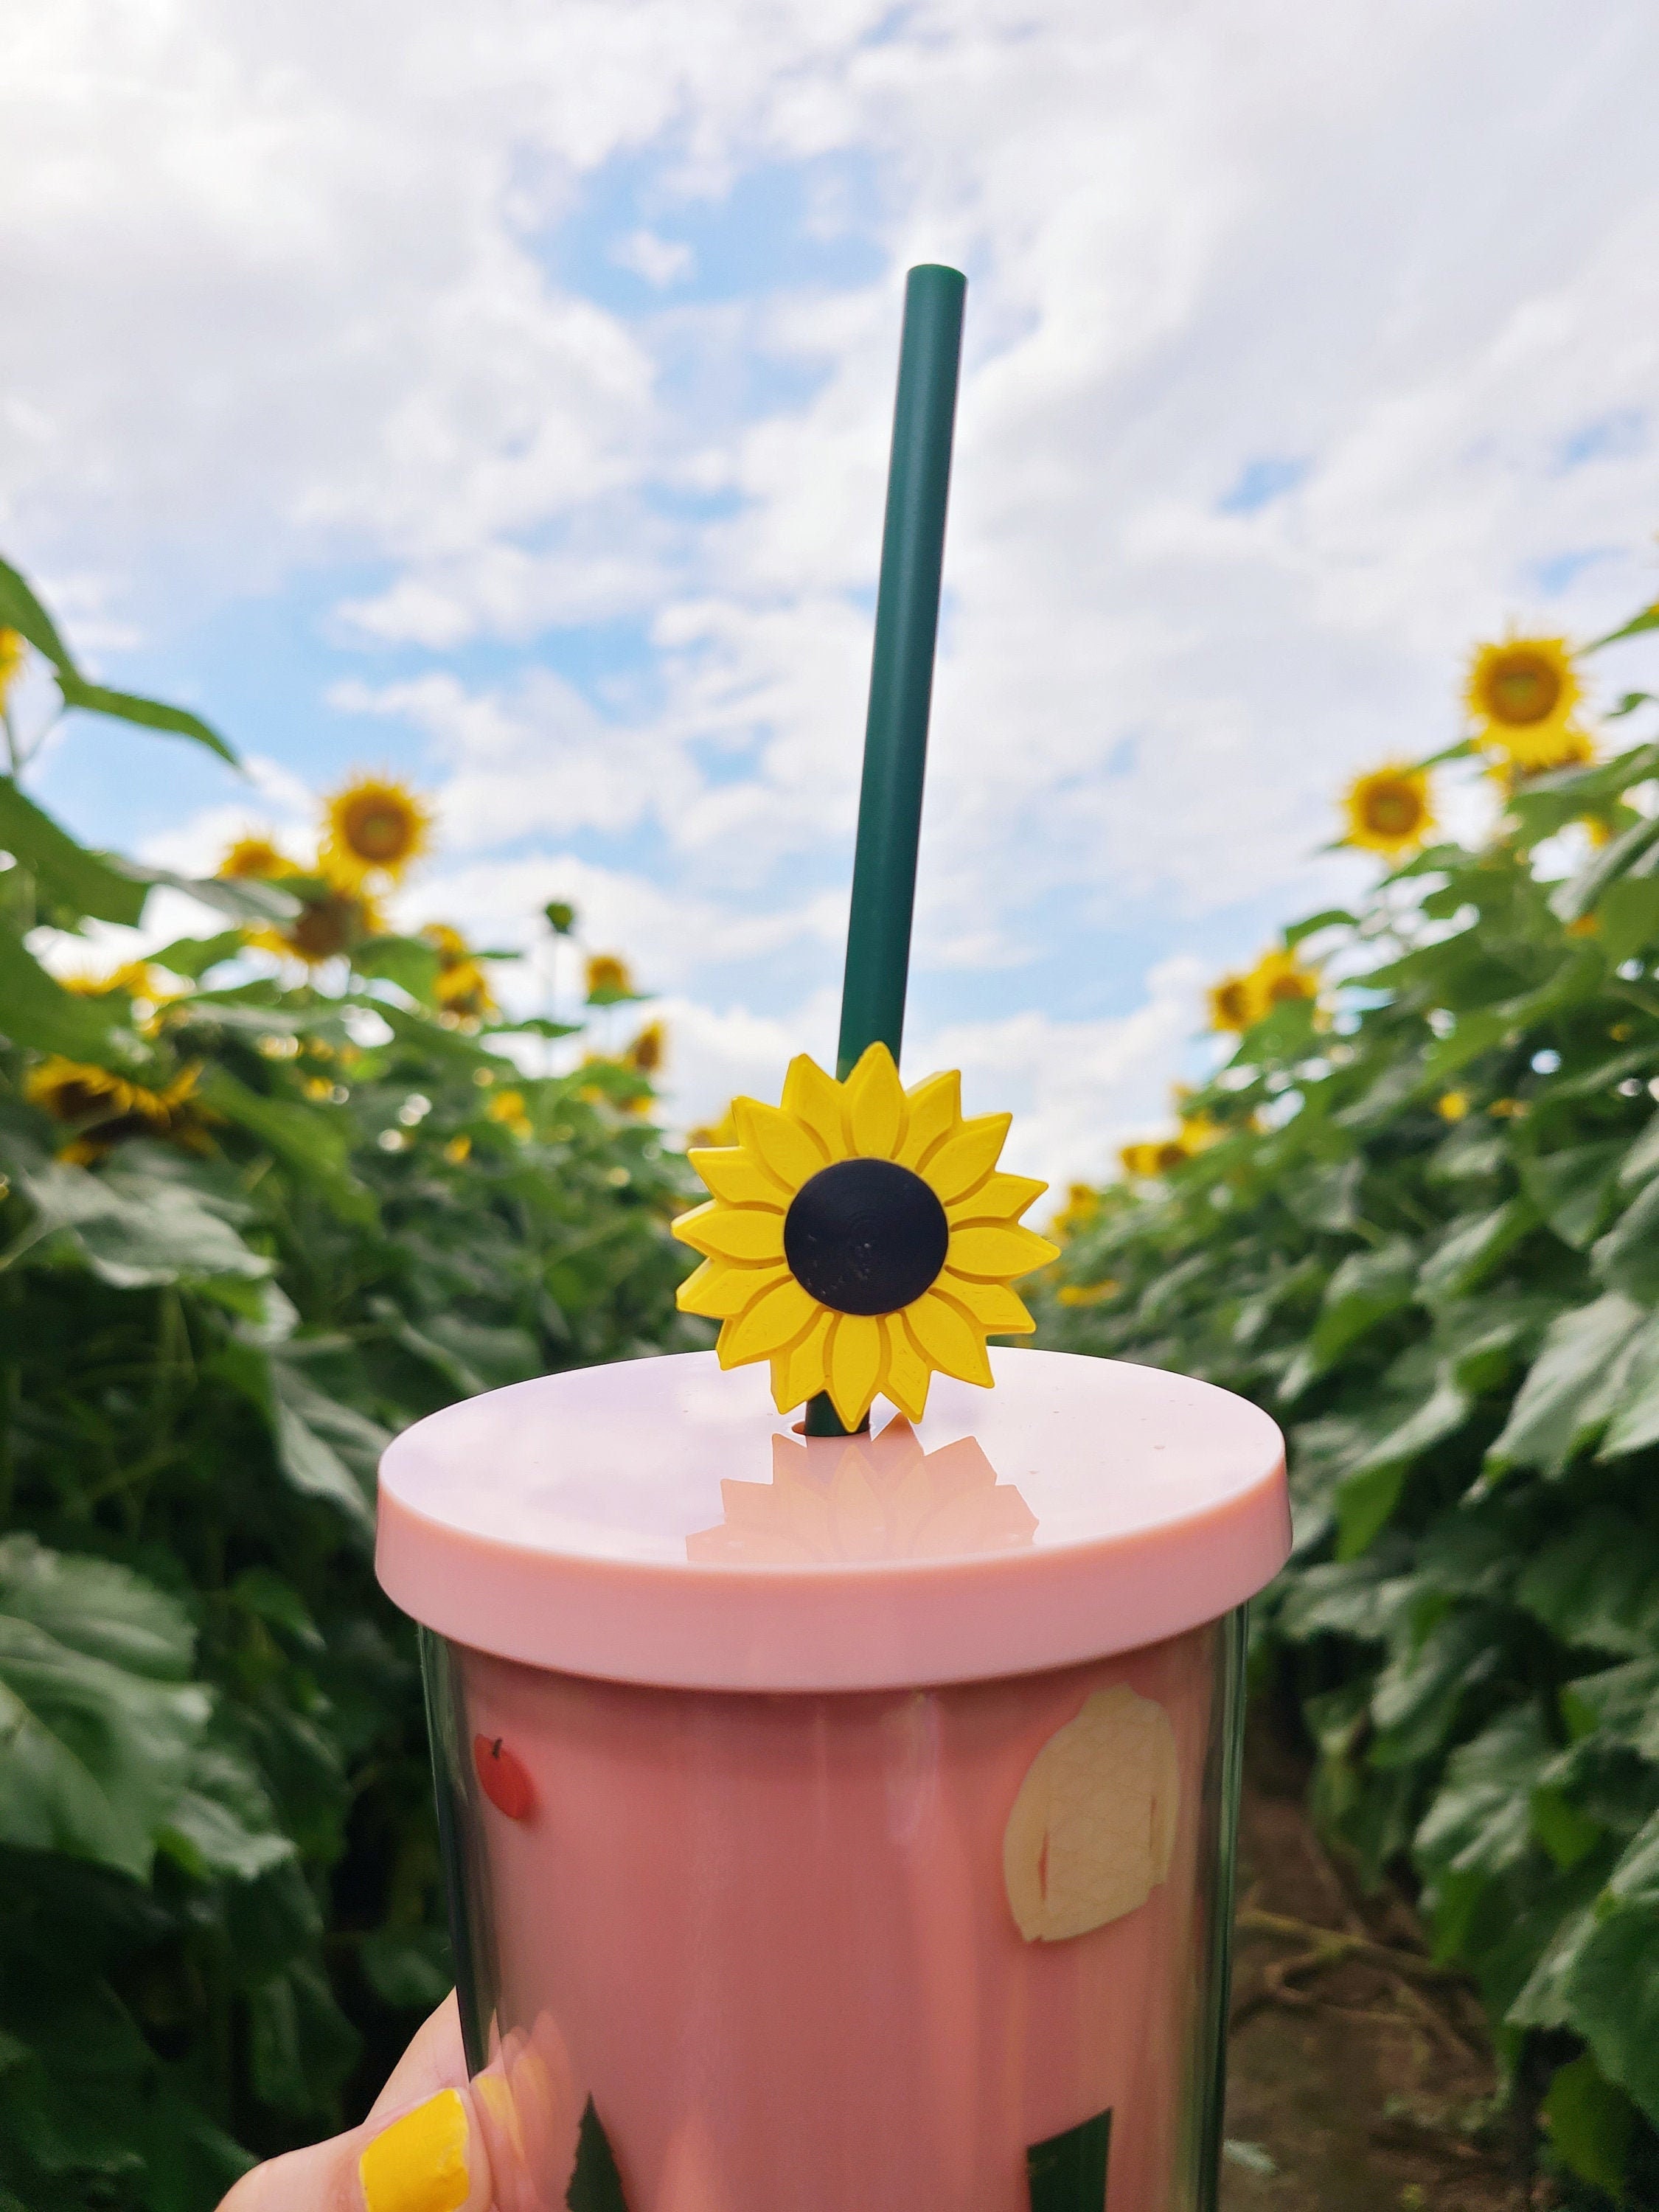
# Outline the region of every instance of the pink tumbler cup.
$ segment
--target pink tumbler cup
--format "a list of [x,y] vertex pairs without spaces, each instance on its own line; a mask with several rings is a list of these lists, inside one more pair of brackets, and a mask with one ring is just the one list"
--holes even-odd
[[389,1595],[421,1624],[462,2019],[502,2212],[1196,2212],[1215,2202],[1247,1604],[1287,1556],[1289,1524],[1279,1432],[1259,1410],[1212,1387],[1150,1369],[1031,1351],[996,1351],[991,1394],[939,1377],[918,1427],[896,1417],[872,1436],[809,1439],[773,1411],[763,1375],[690,1354],[567,1373],[462,1402],[406,1431],[381,1462],[378,1573]]

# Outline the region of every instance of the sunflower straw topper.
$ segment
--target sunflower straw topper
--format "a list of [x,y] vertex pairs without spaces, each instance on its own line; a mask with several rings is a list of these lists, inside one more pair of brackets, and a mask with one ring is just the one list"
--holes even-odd
[[769,1359],[775,1401],[781,1413],[826,1391],[843,1428],[858,1431],[879,1392],[913,1420],[921,1419],[934,1370],[989,1388],[987,1335],[1030,1333],[1036,1325],[1010,1282],[1058,1256],[1058,1247],[1018,1222],[1046,1183],[996,1171],[1011,1116],[962,1117],[957,1073],[937,1074],[905,1092],[885,1044],[867,1048],[845,1085],[834,1080],[804,1054],[791,1064],[779,1109],[742,1097],[732,1103],[738,1144],[689,1155],[714,1197],[674,1224],[674,1234],[706,1257],[678,1293],[681,1309],[722,1321],[717,1351],[723,1368]]

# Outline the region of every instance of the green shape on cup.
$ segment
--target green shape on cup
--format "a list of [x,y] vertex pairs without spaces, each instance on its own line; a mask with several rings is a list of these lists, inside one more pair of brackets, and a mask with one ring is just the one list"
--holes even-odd
[[575,2161],[565,2202],[570,2212],[629,2212],[609,2141],[590,2095],[581,2115]]
[[1069,2130],[1028,2148],[1026,2160],[1031,2212],[1104,2212],[1112,2112],[1109,2108]]

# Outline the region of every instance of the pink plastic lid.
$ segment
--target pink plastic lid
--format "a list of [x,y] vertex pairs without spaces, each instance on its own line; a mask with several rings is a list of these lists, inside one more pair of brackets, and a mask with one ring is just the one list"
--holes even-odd
[[665,1357],[564,1373],[470,1399],[417,1423],[392,1443],[380,1462],[377,1573],[392,1600],[431,1630],[484,1651],[568,1673],[670,1686],[786,1691],[852,1690],[978,1680],[1044,1669],[1155,1642],[1228,1612],[1266,1585],[1288,1556],[1290,1529],[1282,1437],[1267,1415],[1220,1389],[1151,1368],[1030,1350],[994,1350],[994,1391],[935,1378],[926,1419],[915,1429],[896,1416],[870,1437],[806,1440],[773,1410],[764,1366],[722,1374],[709,1352]]

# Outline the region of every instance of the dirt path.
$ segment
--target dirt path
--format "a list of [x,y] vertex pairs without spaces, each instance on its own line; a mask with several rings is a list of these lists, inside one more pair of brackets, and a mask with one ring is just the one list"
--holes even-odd
[[1479,2008],[1463,1987],[1436,1972],[1415,1916],[1397,1895],[1363,1899],[1343,1881],[1320,1845],[1303,1808],[1303,1775],[1267,1744],[1253,1744],[1243,1819],[1223,2212],[1518,2212],[1525,2201],[1504,2154],[1502,2120],[1492,2118],[1494,2074]]

